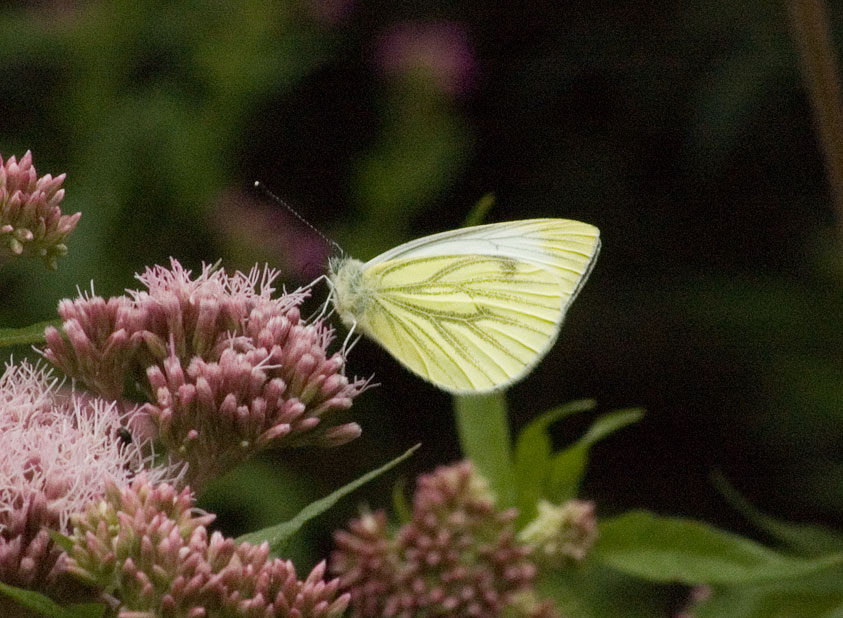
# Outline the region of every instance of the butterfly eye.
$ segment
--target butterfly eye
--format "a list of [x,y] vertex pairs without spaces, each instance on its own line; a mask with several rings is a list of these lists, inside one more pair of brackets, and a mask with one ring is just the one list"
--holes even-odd
[[127,445],[132,443],[133,439],[131,432],[127,428],[121,427],[116,430],[116,436],[122,443]]

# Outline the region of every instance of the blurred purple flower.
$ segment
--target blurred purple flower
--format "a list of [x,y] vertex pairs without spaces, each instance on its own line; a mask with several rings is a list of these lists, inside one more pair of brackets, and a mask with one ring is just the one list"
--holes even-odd
[[189,489],[179,491],[169,484],[153,485],[141,474],[129,487],[108,486],[104,499],[90,504],[85,513],[74,517],[73,547],[69,554],[68,569],[86,582],[109,591],[119,601],[118,618],[158,617],[167,618],[224,618],[234,616],[246,618],[338,618],[348,606],[348,594],[338,595],[338,580],[324,581],[325,563],[317,565],[304,581],[298,581],[292,562],[269,558],[268,543],[257,546],[237,542],[216,532],[209,537],[207,527],[215,516],[194,511]]
[[[125,419],[111,402],[61,392],[48,371],[26,363],[8,366],[0,379],[0,433],[3,443],[0,453],[0,581],[7,584],[50,592],[59,597],[67,591],[68,581],[63,578],[63,553],[53,542],[45,527],[68,534],[71,515],[102,495],[108,482],[123,484],[149,462],[143,455],[143,445],[138,440],[128,444],[117,437]],[[5,606],[3,596],[0,600],[0,614]]]
[[308,323],[300,318],[298,306],[308,293],[300,290],[273,297],[276,272],[268,269],[230,275],[206,266],[196,279],[174,259],[169,270],[157,265],[137,277],[148,289],[129,291],[127,296],[105,300],[88,294],[59,305],[67,342],[55,328],[47,328],[45,357],[72,377],[83,381],[90,389],[117,400],[128,378],[146,394],[148,403],[143,409],[143,418],[132,418],[133,427],[151,426],[156,438],[166,447],[173,463],[188,463],[184,481],[196,487],[257,452],[270,447],[310,445],[335,446],[356,438],[361,432],[357,423],[336,424],[333,413],[350,408],[353,398],[365,389],[367,381],[346,378],[344,353],[327,353],[334,332],[321,322]]
[[324,272],[331,249],[326,241],[287,212],[264,201],[256,200],[241,192],[230,192],[222,197],[215,211],[214,223],[234,254],[242,254],[251,261],[256,258],[284,265],[284,270],[299,280],[312,280]]
[[464,27],[454,22],[441,21],[437,22],[406,22],[395,25],[380,38],[377,49],[376,63],[385,75],[394,78],[420,79],[433,85],[437,90],[452,96],[464,95],[474,87],[478,70],[477,61],[468,34]]
[[27,151],[18,163],[14,155],[5,162],[0,154],[0,264],[10,258],[19,256],[40,257],[45,261],[47,267],[54,270],[57,265],[57,259],[68,253],[64,242],[77,225],[82,213],[63,215],[60,206],[65,193],[61,186],[65,178],[65,173],[54,178],[49,174],[39,178],[33,165],[31,152]]
[[687,604],[681,611],[676,614],[674,618],[694,618],[697,606],[712,597],[713,589],[709,586],[702,585],[693,587],[689,592]]
[[516,542],[513,525],[515,511],[497,511],[485,481],[475,473],[470,462],[462,462],[419,477],[410,520],[395,533],[390,533],[384,512],[367,513],[350,523],[349,530],[335,533],[337,548],[331,558],[331,570],[340,577],[342,589],[351,593],[351,615],[360,618],[441,615],[456,616],[554,616],[555,612],[550,604],[537,602],[531,593],[536,568],[529,559],[529,548]]

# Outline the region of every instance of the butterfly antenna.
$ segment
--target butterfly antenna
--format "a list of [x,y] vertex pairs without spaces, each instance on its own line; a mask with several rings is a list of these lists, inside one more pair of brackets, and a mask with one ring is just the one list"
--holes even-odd
[[340,255],[346,255],[339,244],[329,238],[308,221],[290,205],[279,197],[268,188],[265,184],[260,181],[255,181],[254,187],[285,208],[302,223],[321,238],[329,245],[338,251]]

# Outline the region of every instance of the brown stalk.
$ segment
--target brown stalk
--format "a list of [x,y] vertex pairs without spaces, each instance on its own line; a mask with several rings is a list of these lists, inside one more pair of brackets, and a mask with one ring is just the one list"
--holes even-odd
[[841,95],[840,78],[831,38],[827,14],[824,0],[787,0],[792,37],[799,50],[803,77],[813,109],[817,134],[823,151],[830,192],[836,214],[838,238],[843,248],[843,101]]

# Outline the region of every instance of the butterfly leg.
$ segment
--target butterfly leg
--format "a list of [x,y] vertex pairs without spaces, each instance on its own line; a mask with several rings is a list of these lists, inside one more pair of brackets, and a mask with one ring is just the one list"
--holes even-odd
[[323,281],[329,286],[329,292],[327,298],[322,304],[318,312],[308,317],[307,321],[312,322],[326,319],[334,313],[333,306],[333,300],[334,290],[333,285],[329,277],[323,274],[307,285],[304,289],[310,290],[318,284]]
[[360,339],[361,335],[354,336],[357,324],[356,320],[351,327],[345,339],[341,349],[341,353],[343,358],[347,358],[348,355],[355,346]]

